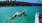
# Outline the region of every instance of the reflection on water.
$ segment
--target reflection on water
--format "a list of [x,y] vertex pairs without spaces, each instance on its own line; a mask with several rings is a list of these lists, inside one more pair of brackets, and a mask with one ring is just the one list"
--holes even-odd
[[[35,17],[35,12],[42,10],[42,7],[41,9],[42,6],[4,6],[0,6],[0,23],[34,23]],[[14,19],[11,21],[9,20],[13,14],[15,14],[17,12],[22,12],[25,8],[27,10],[26,14],[27,16],[18,17],[18,16]]]

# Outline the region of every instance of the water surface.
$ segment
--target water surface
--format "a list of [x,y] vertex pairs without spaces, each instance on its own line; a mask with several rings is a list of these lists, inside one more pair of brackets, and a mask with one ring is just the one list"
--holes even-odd
[[[35,23],[35,13],[42,10],[42,6],[0,6],[0,23]],[[22,12],[25,8],[27,10],[26,15],[28,16],[24,16],[18,17],[18,16],[14,19],[11,21],[9,20],[13,14],[15,14],[17,12]]]

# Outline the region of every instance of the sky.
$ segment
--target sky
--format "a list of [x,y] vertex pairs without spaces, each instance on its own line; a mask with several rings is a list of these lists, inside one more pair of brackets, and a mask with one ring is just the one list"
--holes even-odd
[[[38,3],[42,4],[42,0],[16,0],[16,1],[20,1],[24,2],[22,1],[26,2],[37,3]],[[0,0],[1,1],[7,1],[5,0]],[[9,0],[9,1],[10,1],[11,0]],[[13,1],[14,1],[14,0],[13,0]]]

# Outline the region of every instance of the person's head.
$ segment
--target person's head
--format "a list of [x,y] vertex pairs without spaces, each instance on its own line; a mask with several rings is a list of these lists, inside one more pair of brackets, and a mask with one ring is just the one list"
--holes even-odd
[[24,15],[26,15],[26,11],[28,10],[24,9],[25,10],[21,13]]
[[23,12],[26,12],[27,10],[25,8]]
[[42,13],[40,11],[39,16],[42,16]]

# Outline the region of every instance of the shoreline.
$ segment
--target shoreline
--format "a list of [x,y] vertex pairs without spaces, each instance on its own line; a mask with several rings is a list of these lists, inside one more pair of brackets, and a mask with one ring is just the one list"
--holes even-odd
[[14,2],[0,2],[0,6],[42,6],[42,4],[35,3],[25,2],[16,2],[12,1]]

